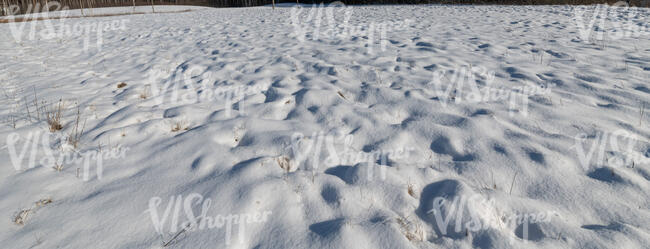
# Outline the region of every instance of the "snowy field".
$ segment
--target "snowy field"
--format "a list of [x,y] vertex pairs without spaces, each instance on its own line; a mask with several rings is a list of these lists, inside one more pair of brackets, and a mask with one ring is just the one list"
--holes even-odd
[[[650,10],[591,6],[421,6],[292,7],[288,6],[227,9],[192,8],[189,12],[128,15],[0,24],[0,107],[0,142],[0,248],[540,248],[647,248],[650,243],[650,32],[648,25]],[[133,8],[114,8],[105,13],[128,13]],[[159,8],[186,11],[187,6]]]

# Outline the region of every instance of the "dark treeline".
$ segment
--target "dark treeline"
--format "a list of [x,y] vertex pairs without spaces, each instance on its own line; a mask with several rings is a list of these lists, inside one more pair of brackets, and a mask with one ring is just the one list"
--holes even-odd
[[[579,5],[602,4],[613,4],[620,1],[626,2],[631,6],[650,6],[650,0],[571,0],[339,0],[347,5],[391,4],[491,4],[514,5]],[[272,0],[209,0],[209,6],[220,7],[241,7],[256,6],[272,4]],[[317,0],[299,0],[299,3],[306,4],[318,4],[322,3],[327,4],[333,2],[332,0],[321,1]],[[276,1],[276,3],[296,3],[296,1]]]
[[120,6],[129,6],[158,5],[190,5],[213,6],[210,2],[210,0],[0,0],[0,16],[14,14],[36,13],[38,12],[62,10],[64,8],[70,9],[89,8],[111,7]]
[[[268,5],[272,4],[275,0],[60,0],[56,1],[48,0],[0,0],[0,16],[15,14],[33,13],[38,12],[59,10],[64,7],[70,9],[124,6],[163,5],[188,5],[218,7],[244,7]],[[391,4],[483,4],[524,5],[540,5],[563,4],[579,5],[594,4],[615,4],[618,0],[342,0],[346,5]],[[276,0],[275,3],[294,3],[298,2],[304,4],[318,4],[322,3],[327,4],[335,1],[329,0],[324,1],[316,0],[300,0],[296,1],[286,0]],[[628,0],[629,6],[639,6],[650,7],[650,0]]]
[[15,14],[35,13],[40,12],[61,10],[64,8],[70,9],[91,8],[111,7],[120,6],[140,6],[161,5],[183,5],[206,6],[218,7],[218,5],[210,0],[0,0],[0,16]]

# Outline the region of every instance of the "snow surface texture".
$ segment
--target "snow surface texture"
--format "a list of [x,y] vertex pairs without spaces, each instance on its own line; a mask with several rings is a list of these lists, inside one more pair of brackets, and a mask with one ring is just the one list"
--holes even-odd
[[[17,25],[0,24],[0,43],[0,80],[3,86],[0,166],[0,243],[3,248],[162,248],[246,248],[646,248],[650,245],[649,128],[650,91],[650,40],[647,32],[615,39],[582,39],[572,6],[443,6],[416,6],[353,7],[348,25],[365,29],[387,26],[385,35],[360,32],[334,37],[324,33],[329,24],[324,10],[321,25],[307,21],[308,7],[298,14],[288,7],[269,8],[203,9],[181,13],[67,19],[64,25],[122,22],[99,35],[95,32],[28,39],[29,22],[16,40]],[[88,170],[82,162],[58,164],[41,158],[76,151],[83,155],[99,151],[117,150],[100,164],[91,160]],[[466,86],[487,89],[536,89],[524,101],[498,97],[470,98]],[[64,104],[60,131],[50,132],[45,116],[61,99]],[[623,14],[618,17],[638,28],[647,25],[648,9],[640,9],[635,17]],[[76,148],[65,141],[74,131],[77,109],[85,129]],[[189,221],[188,210],[214,224],[180,224]],[[333,10],[337,27],[345,25],[344,8]],[[256,218],[242,221],[242,213]],[[35,163],[29,164],[30,154],[35,153]]]

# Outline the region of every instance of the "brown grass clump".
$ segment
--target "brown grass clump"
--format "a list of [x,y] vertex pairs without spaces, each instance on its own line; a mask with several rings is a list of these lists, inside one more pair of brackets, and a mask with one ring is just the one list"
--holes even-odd
[[402,232],[406,238],[410,241],[424,241],[426,238],[425,232],[423,228],[420,224],[412,222],[408,220],[408,217],[397,217],[396,220],[402,231]]
[[61,172],[63,169],[63,164],[61,164],[59,165],[58,163],[55,163],[54,167],[53,165],[53,169],[59,172]]
[[171,129],[172,132],[177,132],[183,130],[189,130],[189,127],[185,121],[178,121],[176,122],[175,122]]
[[13,222],[17,225],[24,225],[26,221],[29,214],[36,211],[36,209],[38,209],[51,203],[52,203],[52,199],[50,198],[46,198],[38,201],[34,203],[34,206],[28,209],[23,209],[14,217]]
[[280,167],[281,168],[288,174],[291,170],[291,165],[290,160],[289,158],[285,156],[281,156],[281,157],[276,158],[276,161]]
[[84,131],[86,122],[84,121],[83,126],[82,124],[81,130],[79,129],[80,119],[81,113],[79,107],[77,111],[77,116],[72,130],[69,134],[68,139],[67,137],[67,142],[75,148],[77,148],[82,135]]
[[48,204],[52,203],[52,199],[50,198],[44,198],[46,199],[42,199],[36,202],[35,203],[35,204],[37,207],[44,206]]
[[415,186],[412,184],[410,182],[407,186],[407,191],[409,195],[417,199],[417,193],[415,189]]
[[348,99],[343,95],[344,94],[340,91],[337,91],[338,95],[342,98],[346,100]]
[[24,225],[25,221],[26,221],[27,217],[31,211],[31,209],[23,209],[25,210],[21,210],[16,216],[13,221],[16,225]]
[[150,95],[150,90],[149,85],[145,85],[143,89],[141,91],[139,95],[140,98],[143,99],[147,99]]
[[61,123],[62,112],[64,108],[63,100],[59,100],[59,103],[57,104],[53,107],[46,111],[46,117],[50,132],[55,132],[60,130],[63,129],[63,125]]

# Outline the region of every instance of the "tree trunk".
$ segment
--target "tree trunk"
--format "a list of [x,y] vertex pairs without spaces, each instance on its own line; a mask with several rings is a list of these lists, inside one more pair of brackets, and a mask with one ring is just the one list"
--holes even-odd
[[89,0],[89,8],[91,13],[91,17],[94,13],[93,8],[93,0]]
[[3,0],[2,5],[2,11],[0,15],[1,16],[5,16],[6,14],[6,4],[5,0]]

